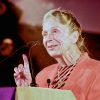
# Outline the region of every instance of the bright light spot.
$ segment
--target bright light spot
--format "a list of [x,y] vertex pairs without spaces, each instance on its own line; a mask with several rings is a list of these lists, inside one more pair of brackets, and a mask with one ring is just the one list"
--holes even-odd
[[26,23],[34,26],[35,25],[40,25],[42,22],[43,17],[46,12],[50,9],[54,8],[54,7],[53,3],[44,1],[42,0],[18,0],[15,2],[18,7],[23,11],[23,13],[21,17],[20,23]]

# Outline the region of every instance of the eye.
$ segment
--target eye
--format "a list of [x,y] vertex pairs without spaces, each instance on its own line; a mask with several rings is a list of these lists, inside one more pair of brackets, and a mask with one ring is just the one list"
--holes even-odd
[[57,33],[60,32],[56,29],[53,29],[52,32],[53,33]]
[[47,36],[48,33],[46,31],[42,31],[42,35],[43,37]]

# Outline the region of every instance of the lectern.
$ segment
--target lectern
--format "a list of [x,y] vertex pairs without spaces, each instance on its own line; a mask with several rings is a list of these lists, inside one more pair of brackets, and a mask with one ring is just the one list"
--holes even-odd
[[72,91],[68,90],[63,90],[55,89],[47,88],[33,87],[17,87],[16,92],[16,96],[15,100],[76,100],[74,94],[73,95]]

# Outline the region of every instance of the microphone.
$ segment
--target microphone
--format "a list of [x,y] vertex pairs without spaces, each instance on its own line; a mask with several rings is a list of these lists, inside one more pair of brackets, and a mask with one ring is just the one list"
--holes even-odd
[[49,88],[51,81],[50,79],[47,79],[48,88]]

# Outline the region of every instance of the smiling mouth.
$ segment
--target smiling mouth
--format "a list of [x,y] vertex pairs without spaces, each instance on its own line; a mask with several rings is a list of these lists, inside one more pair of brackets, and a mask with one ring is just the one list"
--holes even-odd
[[58,46],[59,45],[51,45],[49,46],[46,47],[51,50]]

